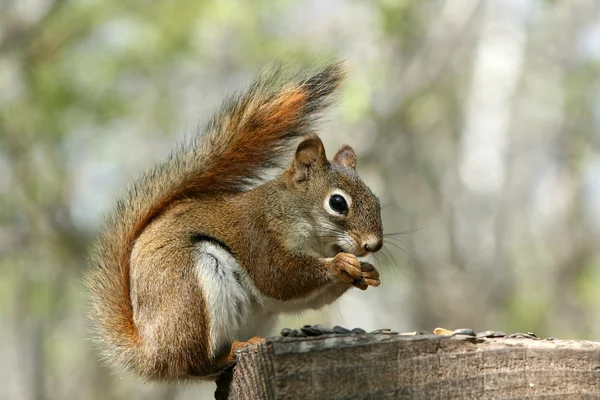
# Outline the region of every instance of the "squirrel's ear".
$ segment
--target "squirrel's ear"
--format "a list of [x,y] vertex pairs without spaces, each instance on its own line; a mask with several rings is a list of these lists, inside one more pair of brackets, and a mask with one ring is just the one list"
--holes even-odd
[[351,169],[356,169],[356,154],[354,150],[348,145],[343,145],[340,149],[336,154],[333,159],[333,161],[339,164],[345,166],[353,168]]
[[297,148],[292,166],[291,166],[296,180],[299,181],[305,180],[308,176],[308,170],[312,168],[322,169],[326,167],[328,163],[322,141],[317,136],[311,136],[300,143]]

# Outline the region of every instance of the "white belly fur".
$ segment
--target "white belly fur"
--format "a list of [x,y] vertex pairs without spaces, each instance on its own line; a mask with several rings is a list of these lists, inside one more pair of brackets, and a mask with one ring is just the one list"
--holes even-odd
[[265,335],[274,324],[274,317],[260,313],[252,294],[248,289],[245,281],[249,280],[247,276],[233,256],[220,246],[211,242],[201,242],[197,247],[196,273],[206,304],[208,314],[209,336],[209,354],[211,358],[216,355],[235,340],[244,341],[256,335]]
[[227,346],[236,340],[245,341],[254,336],[268,336],[276,323],[277,314],[288,312],[298,312],[311,308],[318,308],[333,301],[347,289],[348,285],[344,284],[333,284],[319,289],[306,298],[282,301],[271,298],[260,293],[247,274],[231,254],[220,246],[214,243],[206,241],[197,245],[196,273],[207,307],[209,322],[209,346],[210,358],[214,357]]

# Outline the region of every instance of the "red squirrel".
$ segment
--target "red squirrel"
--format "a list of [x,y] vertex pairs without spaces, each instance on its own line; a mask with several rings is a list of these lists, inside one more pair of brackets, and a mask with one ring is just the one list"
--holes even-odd
[[[350,146],[344,145],[329,162],[323,144],[314,131],[314,123],[345,75],[338,62],[302,79],[299,74],[286,80],[279,71],[260,74],[245,93],[229,99],[208,124],[205,130],[135,182],[106,221],[91,255],[91,266],[86,277],[91,307],[89,315],[106,361],[119,369],[132,370],[145,380],[164,381],[191,378],[213,379],[222,370],[233,363],[236,350],[258,342],[273,328],[278,314],[318,308],[331,303],[353,286],[363,290],[380,284],[379,272],[374,266],[357,258],[379,250],[384,242],[379,200],[356,174],[356,154]],[[265,182],[264,172],[279,167],[279,175]]]

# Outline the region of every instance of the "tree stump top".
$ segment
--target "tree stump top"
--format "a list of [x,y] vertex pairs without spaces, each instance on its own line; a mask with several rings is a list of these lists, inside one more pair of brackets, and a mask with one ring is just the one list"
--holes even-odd
[[[238,352],[237,366],[230,371],[230,399],[359,398],[458,399],[543,397],[548,398],[600,398],[600,342],[579,340],[488,338],[478,338],[463,335],[447,336],[424,335],[412,336],[381,334],[350,334],[299,338],[272,337],[258,346]],[[223,386],[227,379],[220,379],[219,385]]]

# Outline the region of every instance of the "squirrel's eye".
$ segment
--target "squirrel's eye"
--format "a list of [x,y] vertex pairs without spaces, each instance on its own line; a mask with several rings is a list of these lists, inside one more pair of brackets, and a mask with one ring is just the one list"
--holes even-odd
[[335,211],[341,214],[346,214],[348,211],[348,205],[344,197],[338,194],[335,194],[330,197],[329,202],[329,206]]

